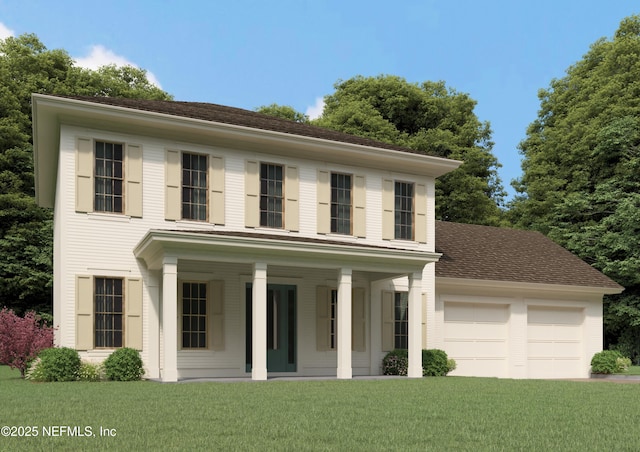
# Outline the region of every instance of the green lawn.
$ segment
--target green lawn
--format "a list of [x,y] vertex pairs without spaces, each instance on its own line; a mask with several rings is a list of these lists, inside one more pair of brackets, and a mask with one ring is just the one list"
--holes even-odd
[[630,366],[628,370],[627,371],[622,374],[624,375],[640,375],[640,366]]
[[[23,426],[39,437],[0,437],[0,450],[378,450],[633,450],[638,448],[640,385],[598,382],[511,380],[454,377],[357,381],[328,381],[162,384],[149,382],[53,383],[33,383],[19,379],[19,373],[0,365],[0,426]],[[42,436],[62,433],[59,426],[78,427],[83,434],[87,426],[95,437]],[[101,429],[115,429],[115,437],[100,436]]]

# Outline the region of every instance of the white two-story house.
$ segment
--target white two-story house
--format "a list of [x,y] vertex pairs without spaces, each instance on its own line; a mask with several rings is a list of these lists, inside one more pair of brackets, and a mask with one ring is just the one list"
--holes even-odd
[[38,204],[54,209],[54,319],[57,345],[76,348],[86,360],[102,360],[118,347],[133,347],[141,351],[147,377],[169,382],[187,378],[246,377],[261,381],[271,376],[334,376],[345,379],[360,375],[380,375],[383,355],[395,348],[409,349],[408,377],[421,377],[421,348],[442,348],[459,363],[455,374],[524,378],[587,377],[591,356],[602,348],[602,296],[622,291],[621,287],[538,233],[435,222],[435,178],[457,168],[460,162],[420,154],[404,148],[224,106],[200,103],[33,95],[34,153]]

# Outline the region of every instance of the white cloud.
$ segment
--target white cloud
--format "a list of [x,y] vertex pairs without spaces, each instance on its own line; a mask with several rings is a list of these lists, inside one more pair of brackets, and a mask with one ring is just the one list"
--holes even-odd
[[2,23],[0,23],[0,40],[3,40],[9,37],[11,37],[15,35],[15,34],[14,30],[9,29],[7,26]]
[[325,105],[324,100],[321,96],[315,99],[315,104],[311,106],[307,107],[305,114],[311,119],[316,119],[322,115],[324,108]]
[[[107,65],[113,64],[117,66],[132,66],[138,68],[139,66],[124,57],[117,54],[101,45],[94,45],[87,56],[74,58],[75,61],[78,66],[93,70],[96,70],[100,67]],[[148,81],[159,88],[161,88],[159,81],[152,72],[148,71],[146,73]]]

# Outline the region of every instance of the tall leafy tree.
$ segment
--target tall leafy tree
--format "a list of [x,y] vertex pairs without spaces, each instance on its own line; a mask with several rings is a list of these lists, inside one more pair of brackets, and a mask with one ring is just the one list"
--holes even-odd
[[63,49],[50,50],[32,33],[0,40],[0,307],[6,306],[20,313],[30,309],[47,312],[51,310],[52,264],[52,213],[35,205],[34,188],[31,111],[31,93],[124,97],[155,99],[171,99],[169,95],[148,81],[144,70],[131,67],[104,66],[96,71],[76,67],[71,57]]
[[601,39],[595,42],[581,60],[568,69],[565,77],[552,81],[549,88],[541,90],[539,94],[541,106],[537,119],[529,126],[526,139],[519,145],[523,156],[523,176],[513,184],[519,194],[510,206],[509,217],[518,226],[539,230],[574,252],[625,287],[624,294],[607,298],[605,305],[605,345],[618,347],[637,361],[640,357],[640,15],[623,19],[612,39]]
[[279,105],[274,103],[273,104],[261,106],[255,109],[259,113],[277,117],[288,120],[305,124],[309,123],[309,118],[306,114],[299,112],[290,106],[284,105]]
[[459,222],[496,225],[500,223],[501,211],[499,207],[505,194],[497,173],[499,164],[492,152],[491,130],[488,122],[481,122],[474,113],[476,102],[468,95],[446,87],[445,82],[410,83],[398,76],[382,75],[375,77],[358,76],[335,84],[335,93],[326,96],[323,115],[313,123],[320,126],[403,146],[431,155],[460,160],[464,162],[459,169],[438,179],[436,183],[436,216],[440,219]]

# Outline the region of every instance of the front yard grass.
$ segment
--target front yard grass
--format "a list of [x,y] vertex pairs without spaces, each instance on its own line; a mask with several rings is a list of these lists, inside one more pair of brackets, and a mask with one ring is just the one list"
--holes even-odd
[[[32,427],[39,437],[5,437],[0,437],[0,450],[399,450],[634,450],[638,445],[640,385],[605,382],[546,381],[448,377],[379,380],[325,381],[162,384],[150,382],[50,383],[33,383],[19,379],[19,373],[0,365],[0,426]],[[86,426],[94,436],[72,437],[51,426],[78,427],[77,432],[87,433]],[[115,436],[100,436],[101,429],[109,429]]]
[[626,372],[623,372],[620,374],[625,375],[640,375],[640,366],[630,366]]

